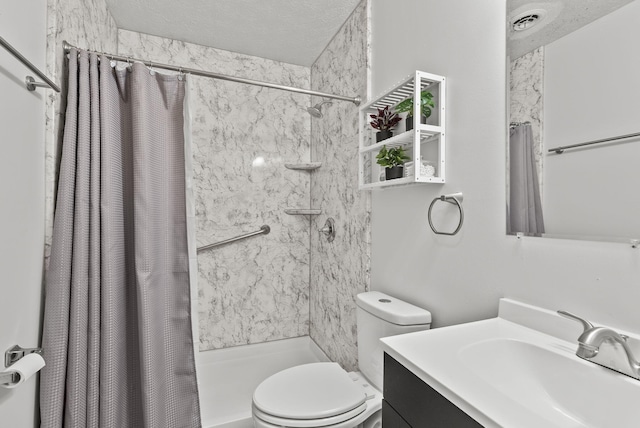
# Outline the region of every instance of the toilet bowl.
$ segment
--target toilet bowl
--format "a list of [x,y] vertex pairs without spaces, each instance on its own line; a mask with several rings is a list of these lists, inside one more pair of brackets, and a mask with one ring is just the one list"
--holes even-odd
[[429,329],[432,315],[428,311],[379,292],[366,292],[357,295],[358,358],[360,372],[347,372],[336,363],[315,363],[296,366],[277,373],[264,380],[254,391],[252,408],[254,428],[356,428],[381,428],[382,385],[383,373],[383,352],[379,342],[379,338],[400,334]]
[[[254,393],[252,408],[255,428],[312,427],[350,428],[359,426],[381,408],[382,394],[367,382],[362,375],[356,372],[348,373],[336,363],[312,363],[286,369],[268,378],[260,384]],[[371,428],[376,426],[368,424]]]

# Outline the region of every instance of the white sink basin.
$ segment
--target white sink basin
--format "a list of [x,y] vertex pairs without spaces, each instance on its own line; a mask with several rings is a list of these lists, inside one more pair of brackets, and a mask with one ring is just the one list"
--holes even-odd
[[640,381],[578,358],[575,354],[577,343],[572,337],[577,338],[581,330],[580,326],[551,312],[502,298],[499,318],[382,339],[384,350],[436,390],[486,427],[525,428],[570,427],[633,428],[640,427]]
[[519,397],[526,407],[544,414],[560,426],[593,427],[619,427],[626,423],[629,427],[634,421],[636,426],[640,425],[640,382],[628,378],[606,369],[602,369],[565,352],[559,352],[518,340],[501,338],[486,340],[468,345],[460,350],[459,356],[463,363],[489,386],[510,397]]

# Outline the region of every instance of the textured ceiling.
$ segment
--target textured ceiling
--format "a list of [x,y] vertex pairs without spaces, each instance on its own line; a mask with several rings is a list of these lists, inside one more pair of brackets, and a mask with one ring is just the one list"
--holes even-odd
[[530,51],[560,38],[603,16],[629,3],[634,0],[540,0],[536,1],[526,0],[508,0],[507,17],[511,23],[512,18],[524,12],[532,10],[543,10],[546,16],[539,24],[526,31],[516,32],[510,29],[509,36],[509,52],[511,59],[517,58]]
[[119,28],[193,43],[299,65],[311,66],[361,0],[106,0],[109,9]]
[[[299,65],[311,66],[361,0],[105,0],[119,28],[198,44]],[[543,10],[546,16],[539,24],[526,31],[516,33],[511,30],[509,34],[509,51],[511,58],[517,58],[538,47],[549,43],[633,1],[628,0],[508,0],[508,19],[528,10]]]

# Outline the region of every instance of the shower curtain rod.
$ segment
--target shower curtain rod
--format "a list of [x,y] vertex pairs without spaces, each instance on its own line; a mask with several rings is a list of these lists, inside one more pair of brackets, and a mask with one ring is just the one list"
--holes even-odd
[[[351,97],[338,95],[283,85],[226,75],[218,73],[167,64],[162,64],[126,56],[118,55],[95,51],[88,51],[88,52],[106,56],[112,60],[127,62],[140,62],[150,67],[165,69],[205,77],[264,87],[305,94],[327,98],[352,102],[357,106],[362,102],[360,96]],[[72,48],[77,48],[64,41],[63,46],[65,54],[70,52]]]
[[27,76],[25,80],[26,87],[30,91],[34,91],[36,87],[48,87],[57,92],[60,92],[60,88],[24,56],[3,38],[0,36],[0,46],[4,47],[11,54],[40,78],[45,82],[36,82],[31,76]]
[[518,126],[526,125],[530,125],[530,123],[529,121],[526,121],[522,122],[512,122],[509,124],[509,128],[512,129]]

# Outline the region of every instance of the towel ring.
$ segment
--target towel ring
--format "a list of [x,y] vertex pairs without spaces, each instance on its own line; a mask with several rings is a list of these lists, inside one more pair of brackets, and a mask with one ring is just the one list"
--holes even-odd
[[[464,222],[464,212],[461,203],[463,199],[463,194],[460,192],[447,195],[441,195],[440,197],[434,198],[429,207],[428,212],[428,222],[430,227],[435,234],[452,236],[457,234],[460,230]],[[436,202],[439,201],[447,202],[456,205],[459,211],[460,215],[458,226],[456,228],[453,232],[442,232],[437,230],[434,226],[432,222],[432,209]]]

